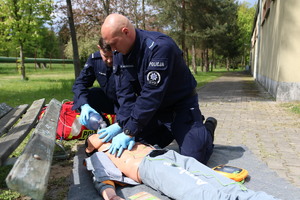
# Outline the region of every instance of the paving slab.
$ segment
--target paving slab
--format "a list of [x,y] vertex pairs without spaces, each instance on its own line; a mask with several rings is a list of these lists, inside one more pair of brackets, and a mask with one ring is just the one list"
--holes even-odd
[[245,72],[233,72],[225,75],[206,85],[198,90],[200,107],[201,111],[206,117],[211,116],[215,117],[218,121],[218,127],[216,130],[215,143],[225,145],[245,145],[263,162],[268,165],[268,167],[276,172],[278,176],[287,180],[300,189],[300,178],[299,174],[300,168],[300,119],[299,115],[294,114],[290,112],[284,107],[282,102],[277,102],[260,84],[255,81],[251,75]]

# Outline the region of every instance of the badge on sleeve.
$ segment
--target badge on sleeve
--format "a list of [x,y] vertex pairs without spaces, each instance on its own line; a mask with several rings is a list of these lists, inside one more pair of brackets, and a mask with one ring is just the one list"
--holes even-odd
[[161,79],[161,78],[160,74],[156,71],[151,71],[149,72],[148,72],[147,76],[147,80],[148,84],[156,86],[160,83]]

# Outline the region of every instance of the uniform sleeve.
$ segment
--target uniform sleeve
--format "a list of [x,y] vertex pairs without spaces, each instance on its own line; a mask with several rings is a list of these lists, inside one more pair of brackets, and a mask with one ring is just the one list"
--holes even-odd
[[119,124],[122,127],[122,129],[129,119],[130,119],[131,111],[133,108],[136,101],[137,96],[134,90],[130,81],[130,77],[126,76],[125,77],[125,72],[120,70],[118,65],[117,64],[118,69],[115,70],[115,76],[116,90],[118,101],[118,103],[120,106],[117,111],[117,113],[116,117]]
[[90,56],[84,66],[80,74],[77,78],[73,86],[72,90],[74,94],[74,103],[73,110],[80,108],[81,106],[82,105],[87,103],[88,88],[91,87],[96,79],[96,78],[94,70],[94,64],[95,64],[92,59],[92,56]]
[[172,76],[173,68],[175,64],[174,62],[176,58],[176,47],[171,43],[166,42],[156,47],[151,51],[151,53],[148,58],[146,66],[144,70],[143,77],[144,80],[141,86],[141,93],[137,97],[132,109],[131,110],[130,117],[124,126],[124,129],[128,129],[131,133],[131,135],[137,135],[150,120],[162,104],[165,94],[168,89],[170,80]]

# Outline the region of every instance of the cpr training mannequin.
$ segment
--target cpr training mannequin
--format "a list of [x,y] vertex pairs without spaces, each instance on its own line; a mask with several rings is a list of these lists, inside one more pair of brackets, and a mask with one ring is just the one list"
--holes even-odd
[[[276,198],[263,192],[257,192],[246,189],[243,185],[223,176],[199,162],[194,158],[183,156],[172,150],[157,150],[154,148],[137,142],[131,151],[126,150],[125,149],[120,158],[107,152],[105,154],[120,171],[127,177],[139,183],[143,183],[173,199],[184,200],[198,199],[209,200],[237,199],[242,200],[272,200]],[[97,156],[97,154],[102,154],[105,156],[103,152],[109,147],[110,143],[103,143],[97,134],[90,136],[87,141],[86,153],[91,153],[98,150],[98,152],[93,154],[90,158]],[[108,185],[111,186],[104,189],[100,192],[104,199],[109,200],[123,199],[116,195],[115,188],[109,179],[100,182],[102,186]],[[100,169],[99,166],[94,166],[96,170],[92,171],[94,175],[97,174],[97,170],[104,171],[104,168]]]

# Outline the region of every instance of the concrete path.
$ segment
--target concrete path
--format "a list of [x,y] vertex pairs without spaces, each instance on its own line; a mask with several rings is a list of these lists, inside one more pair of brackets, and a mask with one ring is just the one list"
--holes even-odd
[[283,103],[277,102],[259,84],[255,82],[251,75],[241,72],[233,72],[223,76],[199,89],[198,93],[201,111],[206,117],[211,116],[215,117],[218,121],[218,126],[216,130],[215,140],[215,144],[228,145],[245,145],[260,159],[265,163],[281,177],[287,180],[300,189],[300,117],[288,111],[283,105]]

